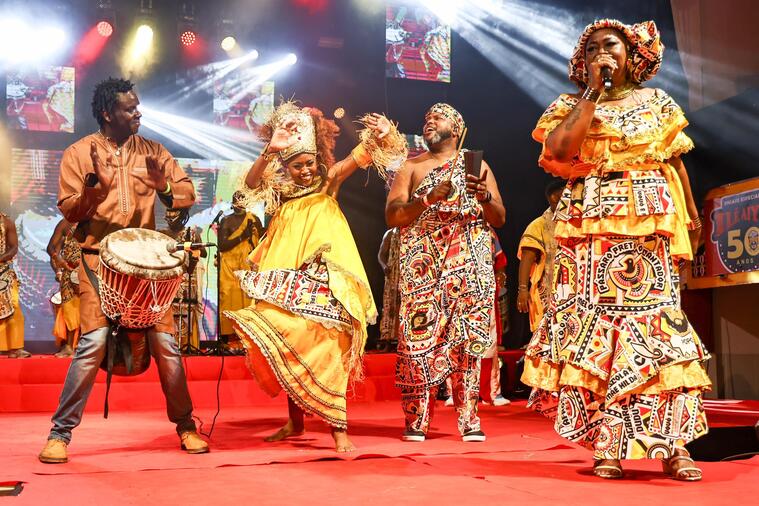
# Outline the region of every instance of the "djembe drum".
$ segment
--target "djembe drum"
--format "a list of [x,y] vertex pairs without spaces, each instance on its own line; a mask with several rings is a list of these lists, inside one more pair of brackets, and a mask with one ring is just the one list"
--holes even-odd
[[159,323],[170,307],[182,280],[185,252],[169,253],[168,247],[176,242],[168,236],[156,231],[145,229],[130,228],[116,231],[105,237],[100,245],[100,260],[98,274],[100,285],[101,306],[105,315],[122,327],[133,329],[147,328]]

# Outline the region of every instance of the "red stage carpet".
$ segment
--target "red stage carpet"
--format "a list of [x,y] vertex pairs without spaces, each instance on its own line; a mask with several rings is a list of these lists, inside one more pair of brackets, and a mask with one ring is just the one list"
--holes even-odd
[[[211,441],[212,453],[188,456],[178,449],[178,440],[162,409],[129,407],[150,404],[163,407],[160,389],[146,376],[114,384],[111,419],[102,420],[100,399],[94,398],[81,426],[75,431],[68,465],[44,465],[35,460],[49,429],[50,411],[0,413],[0,481],[20,480],[26,482],[20,497],[2,500],[15,504],[236,504],[467,504],[478,503],[583,504],[589,501],[619,504],[744,504],[759,494],[759,459],[720,463],[701,463],[706,478],[700,483],[680,483],[662,476],[658,462],[625,462],[626,478],[620,482],[601,481],[589,474],[590,454],[556,436],[549,421],[525,409],[523,401],[504,407],[483,406],[481,414],[488,442],[463,444],[456,434],[454,409],[438,404],[429,440],[424,443],[404,443],[399,440],[403,418],[395,400],[356,400],[349,403],[350,432],[359,451],[341,456],[334,453],[327,427],[317,419],[308,419],[306,436],[281,443],[264,443],[261,438],[283,424],[286,409],[284,397],[267,399],[237,365],[238,359],[225,363],[221,409]],[[215,411],[215,379],[194,378],[189,383],[206,431]],[[8,390],[9,370],[16,368],[17,375],[33,365],[4,359],[0,363],[0,388]],[[31,404],[36,393],[47,392],[37,378],[35,386],[19,383],[24,403]],[[189,376],[200,375],[202,359],[212,366],[217,359],[196,358],[188,361]],[[53,379],[64,361],[39,358]],[[385,380],[373,379],[358,397],[382,390]]]

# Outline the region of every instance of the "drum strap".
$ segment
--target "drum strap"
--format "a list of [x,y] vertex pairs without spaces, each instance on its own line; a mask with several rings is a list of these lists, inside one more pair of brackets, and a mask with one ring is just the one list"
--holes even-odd
[[[106,345],[106,359],[107,367],[106,390],[104,404],[104,418],[108,419],[109,409],[108,401],[114,363],[118,348],[128,347],[128,340],[118,339],[120,324],[109,321],[110,322]],[[82,263],[87,276],[97,295],[100,299],[99,281],[86,262],[83,257]],[[123,350],[122,354],[125,360],[125,364],[128,372],[131,373],[133,367],[131,350]]]

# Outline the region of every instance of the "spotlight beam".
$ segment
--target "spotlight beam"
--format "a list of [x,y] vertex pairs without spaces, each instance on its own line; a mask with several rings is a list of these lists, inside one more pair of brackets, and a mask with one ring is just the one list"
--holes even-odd
[[143,126],[167,138],[203,158],[212,159],[223,159],[235,161],[252,161],[260,154],[263,144],[255,139],[246,131],[224,127],[162,111],[144,103],[140,107],[143,116],[141,120]]

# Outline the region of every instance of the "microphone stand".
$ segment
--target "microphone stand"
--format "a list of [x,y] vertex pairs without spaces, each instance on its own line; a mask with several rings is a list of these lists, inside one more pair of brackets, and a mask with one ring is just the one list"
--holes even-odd
[[[184,336],[183,330],[183,326],[187,324],[187,335],[186,342],[180,346],[180,353],[196,355],[200,354],[200,350],[192,344],[192,335],[194,327],[193,321],[195,310],[194,305],[198,303],[197,294],[197,286],[195,286],[195,271],[197,266],[197,262],[193,263],[192,252],[188,252],[187,267],[187,281],[182,291],[182,295],[179,301],[178,306],[179,319],[178,332],[180,339]],[[186,228],[184,236],[185,241],[192,241],[190,228]],[[182,304],[186,305],[187,314],[186,319],[182,312]],[[194,285],[196,294],[193,298],[192,291]]]

